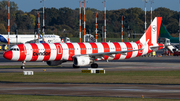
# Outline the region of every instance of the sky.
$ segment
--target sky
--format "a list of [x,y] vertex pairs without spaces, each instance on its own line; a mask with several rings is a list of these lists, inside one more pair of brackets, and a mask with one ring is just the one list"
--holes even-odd
[[[142,9],[143,11],[145,8],[145,1],[143,0],[106,0],[106,9],[109,10],[116,10],[124,8],[126,9],[131,8],[137,7]],[[53,7],[58,9],[60,8],[67,7],[72,9],[79,8],[79,1],[81,0],[45,0],[44,4],[47,9]],[[41,0],[11,0],[9,1],[14,1],[18,6],[19,7],[18,10],[21,10],[25,12],[29,12],[33,9],[38,9],[42,7],[43,5],[43,3],[40,3]],[[153,0],[154,2],[152,6],[153,10],[159,7],[165,7],[171,9],[169,10],[179,11],[179,0]],[[88,2],[86,2],[86,7],[94,8],[100,10],[104,10],[104,3],[101,3],[105,0],[88,0]],[[146,7],[147,11],[150,11],[151,7],[151,0],[147,0],[148,3],[146,4],[147,8]],[[84,6],[83,2],[82,4],[81,3],[82,7]]]

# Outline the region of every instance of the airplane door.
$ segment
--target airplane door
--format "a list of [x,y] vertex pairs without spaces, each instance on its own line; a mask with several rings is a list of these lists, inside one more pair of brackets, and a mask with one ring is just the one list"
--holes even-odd
[[58,54],[62,54],[62,46],[61,45],[57,45]]

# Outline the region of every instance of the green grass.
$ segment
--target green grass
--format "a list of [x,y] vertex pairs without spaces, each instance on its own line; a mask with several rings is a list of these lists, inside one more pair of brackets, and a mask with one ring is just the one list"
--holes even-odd
[[[48,72],[48,68],[46,72],[36,72],[35,71],[33,76],[24,76],[23,73],[0,73],[0,81],[15,82],[41,82],[60,83],[133,83],[152,84],[180,84],[180,79],[179,81],[180,75],[180,70],[172,71],[106,71],[106,74],[91,74],[81,73],[80,69],[79,72]],[[6,66],[3,68],[12,68],[7,66]],[[40,66],[36,66],[40,68],[42,67]],[[43,71],[44,68],[42,68],[42,71]],[[32,66],[29,66],[26,68],[30,67]]]
[[0,95],[0,100],[3,101],[173,101],[171,100],[175,101],[172,99],[157,99],[141,98],[126,98],[110,97],[80,97],[64,96],[46,96],[30,95]]

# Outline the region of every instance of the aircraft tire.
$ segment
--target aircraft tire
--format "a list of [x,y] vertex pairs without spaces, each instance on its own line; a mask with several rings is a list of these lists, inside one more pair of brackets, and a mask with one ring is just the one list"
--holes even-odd
[[21,69],[25,69],[25,66],[21,66]]
[[98,64],[97,63],[93,63],[92,65],[91,63],[91,68],[98,68]]
[[80,66],[75,66],[73,63],[73,68],[80,68]]

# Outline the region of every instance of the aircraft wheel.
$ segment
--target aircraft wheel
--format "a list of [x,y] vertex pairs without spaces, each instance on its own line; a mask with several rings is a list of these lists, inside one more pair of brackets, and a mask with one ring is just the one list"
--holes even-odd
[[93,63],[92,65],[91,63],[91,68],[98,68],[98,64],[97,63]]
[[21,69],[25,69],[25,66],[21,66]]
[[75,66],[73,63],[73,68],[79,68],[81,66]]

